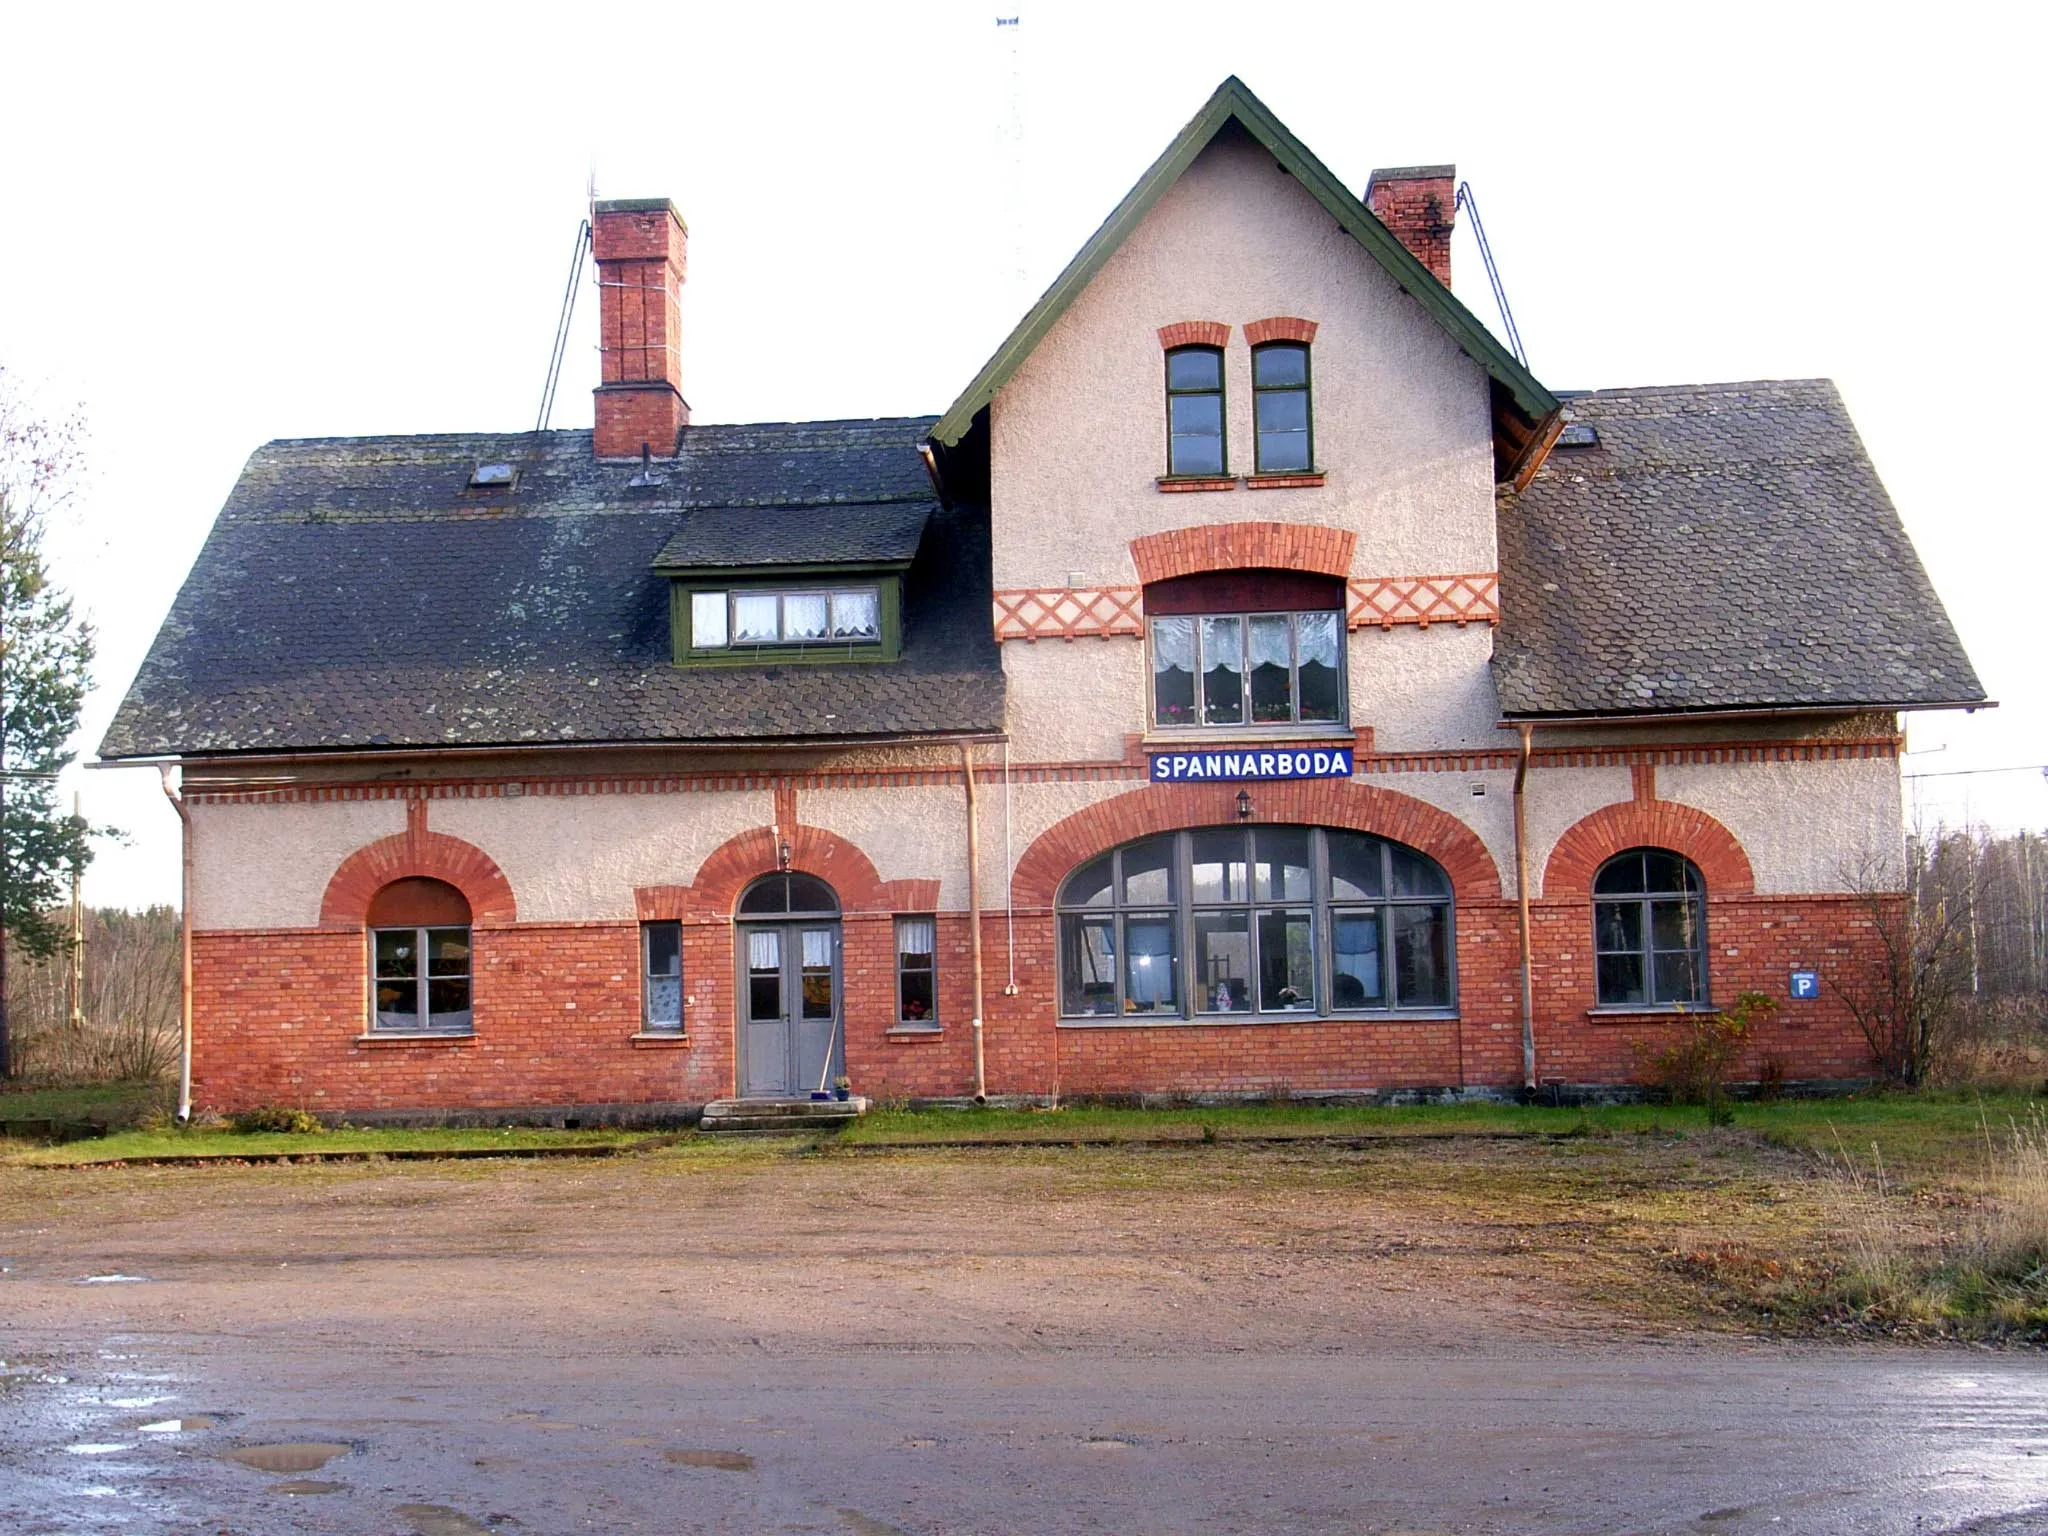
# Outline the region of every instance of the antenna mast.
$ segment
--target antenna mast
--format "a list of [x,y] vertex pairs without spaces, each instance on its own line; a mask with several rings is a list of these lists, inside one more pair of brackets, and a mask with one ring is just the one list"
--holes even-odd
[[1528,358],[1511,311],[1503,284],[1469,182],[1461,182],[1456,191],[1455,207],[1464,211],[1469,218],[1488,277],[1495,302],[1506,332],[1506,339],[1518,361],[1528,367]]
[[994,17],[1005,76],[1006,111],[997,131],[998,150],[1005,163],[1002,183],[1008,226],[1008,279],[1011,290],[1005,319],[1022,312],[1026,302],[1025,221],[1021,39],[1021,5],[1010,14]]

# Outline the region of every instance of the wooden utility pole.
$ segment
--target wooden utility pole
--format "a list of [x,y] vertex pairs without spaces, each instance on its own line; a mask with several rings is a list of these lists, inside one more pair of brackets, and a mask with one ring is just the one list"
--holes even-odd
[[[67,984],[67,1019],[74,1030],[82,1030],[84,1022],[82,1012],[84,957],[84,930],[81,894],[81,861],[75,858],[72,862],[70,886],[70,966]],[[73,820],[81,820],[81,795],[75,790]]]

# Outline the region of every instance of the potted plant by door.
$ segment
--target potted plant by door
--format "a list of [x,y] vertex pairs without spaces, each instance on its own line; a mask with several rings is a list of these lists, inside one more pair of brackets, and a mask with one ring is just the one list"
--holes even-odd
[[842,1102],[849,1100],[851,1093],[851,1082],[847,1076],[841,1075],[833,1080],[833,1094],[835,1099]]

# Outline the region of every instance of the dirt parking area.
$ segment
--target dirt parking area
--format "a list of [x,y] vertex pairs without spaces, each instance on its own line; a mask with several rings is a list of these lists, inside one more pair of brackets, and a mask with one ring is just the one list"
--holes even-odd
[[[0,1171],[0,1530],[28,1532],[854,1531],[1143,1530],[1928,1530],[2048,1504],[2048,1375],[2032,1357],[1789,1346],[1760,1336],[1755,1316],[1715,1318],[1695,1257],[1731,1244],[1808,1243],[1819,1216],[1788,1156],[1730,1139],[1521,1142],[1468,1137],[1362,1146],[1009,1149],[867,1153],[694,1145],[606,1161]],[[226,1456],[275,1444],[327,1446],[257,1467]]]

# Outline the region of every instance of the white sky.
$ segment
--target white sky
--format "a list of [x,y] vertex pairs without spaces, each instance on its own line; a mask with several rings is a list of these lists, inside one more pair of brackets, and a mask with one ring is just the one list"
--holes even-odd
[[[2037,635],[2044,556],[2041,444],[2038,64],[2046,30],[2036,7],[1493,6],[993,0],[921,4],[561,6],[35,6],[0,2],[0,362],[91,417],[93,475],[52,555],[100,629],[100,656],[82,744],[95,747],[244,459],[272,437],[524,429],[533,419],[588,175],[605,196],[672,196],[691,227],[684,341],[685,391],[700,422],[942,411],[1043,287],[1222,78],[1234,71],[1355,188],[1375,166],[1452,161],[1475,188],[1535,372],[1556,389],[1822,375],[1835,378],[1999,710],[1913,719],[1908,772],[2048,763],[2048,693]],[[90,816],[128,829],[88,873],[87,900],[112,905],[176,899],[176,825],[149,771],[74,773]],[[1922,816],[2048,827],[2048,785],[2026,772],[1919,780]],[[554,425],[589,424],[596,307],[584,293]],[[993,20],[1018,13],[1022,156],[1010,154],[1011,65]],[[1490,321],[1483,271],[1462,235],[1458,290]]]

